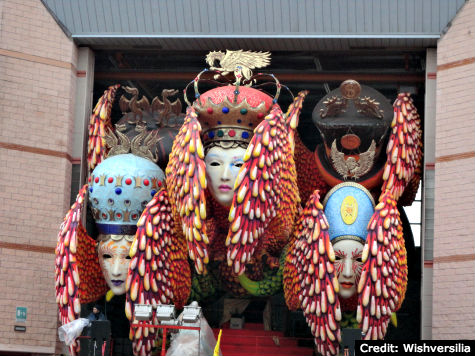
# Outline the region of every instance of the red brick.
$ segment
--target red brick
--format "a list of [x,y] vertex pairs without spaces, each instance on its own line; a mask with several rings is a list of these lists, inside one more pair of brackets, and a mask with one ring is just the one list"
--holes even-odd
[[[72,150],[71,145],[76,77],[77,49],[72,40],[67,37],[40,1],[20,0],[4,0],[2,4],[2,14],[0,30],[0,42],[3,50],[12,51],[5,55],[0,55],[0,107],[0,142],[52,150],[70,154]],[[64,158],[0,148],[0,225],[0,241],[21,244],[54,247],[60,223],[69,207],[71,172],[71,163]],[[0,248],[0,279],[4,287],[0,299],[0,343],[28,347],[55,347],[57,339],[57,310],[54,293],[54,254]],[[16,306],[28,306],[27,332],[23,334],[13,332]]]

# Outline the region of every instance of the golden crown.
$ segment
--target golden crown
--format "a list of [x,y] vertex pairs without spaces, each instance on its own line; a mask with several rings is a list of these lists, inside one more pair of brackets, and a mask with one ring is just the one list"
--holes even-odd
[[[195,109],[202,127],[202,139],[206,147],[211,143],[218,143],[226,148],[234,142],[246,144],[251,140],[254,129],[265,117],[270,111],[273,105],[277,102],[282,86],[274,75],[261,73],[253,74],[252,69],[264,67],[270,63],[270,53],[241,51],[211,52],[206,59],[211,69],[205,69],[191,82],[187,86],[184,91],[185,102]],[[199,83],[208,83],[216,87],[200,95],[198,87]],[[276,92],[274,97],[259,89],[269,85],[275,86]],[[192,83],[194,88],[194,103],[190,102],[187,97],[187,92]],[[215,63],[219,60],[219,66]]]

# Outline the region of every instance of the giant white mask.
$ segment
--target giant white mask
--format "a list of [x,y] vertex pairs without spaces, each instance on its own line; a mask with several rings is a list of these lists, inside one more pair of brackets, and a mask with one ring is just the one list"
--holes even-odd
[[209,184],[209,189],[212,196],[222,205],[227,207],[231,206],[234,193],[234,184],[240,169],[243,164],[243,158],[246,150],[240,147],[232,148],[224,148],[216,146],[209,150],[205,158],[207,179]]
[[339,296],[344,299],[352,297],[356,292],[362,269],[362,262],[361,260],[363,247],[364,247],[362,243],[358,241],[350,239],[341,239],[334,244],[333,247],[335,254],[335,266],[340,286]]
[[[125,293],[126,289],[126,280],[130,261],[129,252],[131,245],[134,236],[128,235],[124,235],[121,239],[120,235],[110,235],[113,237],[111,238],[99,241],[98,254],[99,261],[103,274],[108,286],[115,295],[120,295]],[[99,238],[104,237],[101,234]]]

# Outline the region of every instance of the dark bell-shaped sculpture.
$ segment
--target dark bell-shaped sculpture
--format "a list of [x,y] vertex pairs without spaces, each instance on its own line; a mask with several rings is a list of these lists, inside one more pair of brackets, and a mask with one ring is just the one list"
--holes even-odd
[[393,108],[385,97],[374,89],[360,84],[353,80],[345,80],[339,88],[332,91],[319,101],[313,111],[312,118],[323,139],[323,143],[317,147],[317,164],[326,172],[324,176],[331,187],[339,181],[346,180],[362,182],[379,174],[385,162],[385,148],[393,113]]

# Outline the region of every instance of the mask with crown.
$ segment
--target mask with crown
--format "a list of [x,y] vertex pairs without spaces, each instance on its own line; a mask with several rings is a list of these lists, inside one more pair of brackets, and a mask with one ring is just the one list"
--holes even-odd
[[[129,139],[124,135],[117,137],[110,131],[105,142],[118,144],[110,148],[109,155],[97,165],[78,195],[77,199],[66,216],[59,233],[56,251],[56,292],[62,324],[68,323],[79,317],[82,304],[95,301],[105,294],[108,301],[115,295],[121,295],[125,293],[130,260],[129,253],[136,233],[138,220],[147,204],[164,184],[165,174],[155,163],[144,157],[154,157],[153,152],[149,152],[147,148],[139,145],[132,145]],[[88,235],[82,223],[82,218],[85,203],[89,204],[98,233],[96,240]],[[76,342],[69,349],[74,356],[80,350]],[[148,141],[153,147],[155,138],[153,134]]]
[[339,294],[340,298],[347,299],[356,295],[357,286],[360,278],[362,266],[362,251],[366,242],[367,234],[367,226],[374,212],[374,200],[367,189],[356,183],[348,182],[337,185],[328,192],[323,202],[324,208],[324,212],[329,224],[329,238],[335,252],[335,258],[334,265],[337,272],[337,276],[340,287]]
[[[297,222],[294,241],[290,246],[284,269],[284,290],[287,304],[293,309],[302,308],[315,339],[318,352],[323,355],[338,355],[341,336],[340,327],[346,327],[350,324],[361,329],[365,339],[384,339],[388,326],[404,300],[407,284],[407,260],[402,221],[397,204],[411,204],[420,181],[422,150],[420,118],[409,94],[401,92],[391,108],[380,93],[353,80],[345,80],[340,87],[320,100],[313,112],[313,120],[324,140],[313,153],[300,141],[296,140],[297,171],[303,199],[306,203]],[[325,209],[320,201],[320,195],[328,192]],[[354,314],[347,320],[342,315],[342,310]]]
[[[225,244],[228,263],[236,274],[243,274],[246,264],[250,262],[260,239],[272,219],[280,229],[278,245],[282,248],[290,233],[293,219],[297,210],[298,196],[293,165],[293,137],[305,92],[299,94],[285,116],[277,102],[283,87],[274,75],[261,73],[253,74],[252,70],[269,64],[269,53],[236,51],[227,51],[226,54],[213,52],[208,55],[207,60],[213,70],[204,70],[185,88],[184,93],[188,107],[185,122],[175,140],[166,173],[168,195],[176,217],[186,238],[190,258],[194,261],[197,272],[204,273],[210,258],[209,248],[215,237],[207,233],[206,221],[208,210],[206,199],[208,191],[214,201],[229,209],[229,220],[233,228],[229,229]],[[187,97],[190,87],[194,90],[194,102],[189,101]],[[273,87],[276,93],[273,97],[261,89]],[[201,94],[199,86],[215,86]],[[287,214],[280,214],[281,209],[287,209]],[[219,59],[219,67],[214,64]],[[282,188],[276,189],[280,183]]]
[[105,280],[110,289],[106,299],[110,300],[113,295],[120,295],[125,293],[129,259],[129,250],[135,235],[138,220],[144,208],[164,183],[164,173],[158,166],[149,160],[132,154],[120,154],[106,159],[95,168],[91,176],[89,186],[89,201],[97,228],[99,232],[98,241],[98,257]]
[[[299,202],[293,157],[293,139],[302,103],[306,93],[300,93],[291,106],[287,114],[283,113],[277,102],[282,86],[273,76],[260,73],[251,75],[257,63],[268,64],[268,54],[237,51],[229,51],[219,59],[221,67],[203,71],[184,89],[185,97],[190,87],[194,88],[194,102],[185,99],[188,105],[186,117],[174,141],[166,171],[166,190],[161,190],[147,206],[139,221],[135,241],[131,248],[131,261],[127,287],[126,315],[132,320],[136,303],[151,303],[174,304],[179,307],[185,305],[191,290],[191,282],[193,277],[193,298],[210,298],[221,286],[235,295],[250,293],[271,294],[280,289],[280,278],[273,279],[273,284],[260,289],[253,289],[253,283],[243,273],[251,260],[250,274],[255,270],[262,274],[264,260],[262,256],[272,249],[274,256],[280,256],[283,246],[288,242]],[[266,84],[277,89],[274,97],[260,90]],[[148,244],[157,242],[157,249],[152,249],[152,260],[146,257]],[[266,77],[272,79],[271,83],[262,83],[258,80]],[[196,272],[192,278],[188,256]],[[200,93],[199,86],[208,85],[204,93]],[[154,270],[154,255],[160,262]],[[220,277],[219,284],[214,279],[216,274]],[[138,338],[135,345],[144,344]],[[208,268],[216,269],[210,274]]]
[[195,86],[195,95],[196,99],[192,104],[187,101],[196,113],[198,121],[202,127],[200,136],[204,149],[205,156],[206,176],[208,183],[208,191],[217,203],[223,206],[230,208],[234,194],[233,187],[240,168],[243,164],[243,158],[246,150],[254,134],[254,130],[269,113],[272,106],[276,103],[280,90],[280,85],[277,80],[273,83],[277,86],[278,91],[274,99],[268,94],[249,85],[257,79],[255,77],[243,78],[243,84],[238,78],[234,84],[217,82],[220,86],[199,94],[197,84],[201,81],[203,76],[210,77],[207,70],[198,75]]

